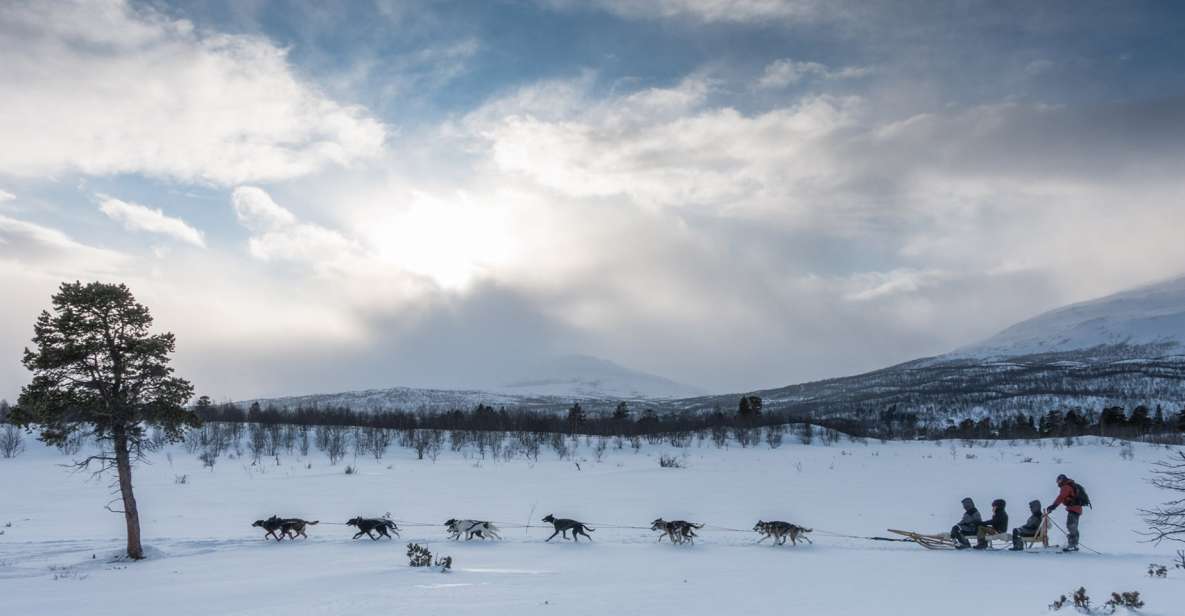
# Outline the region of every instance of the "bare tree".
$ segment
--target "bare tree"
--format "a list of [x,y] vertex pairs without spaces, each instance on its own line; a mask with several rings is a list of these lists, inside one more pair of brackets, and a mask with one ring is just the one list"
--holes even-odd
[[249,449],[252,455],[252,466],[258,464],[268,446],[268,435],[263,426],[257,423],[249,424],[248,433],[249,437],[248,442]]
[[24,449],[22,433],[21,429],[16,426],[6,424],[0,434],[0,457],[6,458],[12,458],[20,454]]
[[[1168,501],[1152,509],[1140,510],[1145,522],[1150,529],[1146,534],[1155,544],[1165,539],[1185,542],[1185,495],[1183,497]],[[1151,482],[1154,486],[1178,494],[1185,493],[1185,452],[1177,451],[1176,456],[1154,463],[1153,475]]]
[[337,425],[319,426],[317,433],[318,446],[328,455],[331,465],[334,465],[344,457],[348,444],[348,431],[346,427]]

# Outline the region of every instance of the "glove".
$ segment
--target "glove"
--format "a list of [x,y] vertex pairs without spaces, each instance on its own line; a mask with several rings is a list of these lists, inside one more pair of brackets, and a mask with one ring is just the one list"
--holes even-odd
[[1054,506],[1050,506],[1045,509],[1046,514],[1052,513],[1053,509],[1054,511]]

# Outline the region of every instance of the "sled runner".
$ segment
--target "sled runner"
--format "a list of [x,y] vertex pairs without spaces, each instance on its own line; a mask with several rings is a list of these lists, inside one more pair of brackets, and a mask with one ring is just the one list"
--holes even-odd
[[911,531],[892,529],[888,529],[888,532],[903,536],[923,547],[936,550],[947,549],[952,550],[956,549],[956,543],[948,533],[930,534],[924,534]]

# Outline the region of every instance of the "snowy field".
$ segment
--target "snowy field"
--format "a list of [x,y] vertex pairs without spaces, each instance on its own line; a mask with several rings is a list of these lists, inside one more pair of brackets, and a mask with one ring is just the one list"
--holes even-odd
[[[382,461],[359,457],[331,466],[321,454],[265,460],[258,466],[225,457],[211,471],[180,447],[171,447],[137,469],[136,484],[149,560],[129,564],[112,558],[122,550],[123,517],[104,511],[110,484],[60,467],[68,458],[31,440],[24,455],[0,462],[0,613],[25,615],[234,614],[248,615],[445,614],[912,614],[1047,614],[1050,601],[1083,584],[1099,604],[1113,591],[1141,591],[1148,615],[1185,615],[1185,571],[1175,569],[1163,580],[1146,576],[1149,562],[1171,564],[1174,546],[1140,543],[1137,508],[1168,500],[1146,482],[1150,463],[1167,455],[1167,449],[1137,444],[1132,461],[1105,443],[1054,448],[1052,442],[967,448],[949,443],[789,444],[780,447],[715,449],[708,440],[681,451],[665,445],[609,450],[599,463],[583,440],[573,460],[562,460],[546,449],[537,462],[480,460],[475,454],[444,451],[436,462],[416,460],[412,451],[393,447]],[[1057,473],[1065,473],[1087,485],[1096,507],[1082,517],[1082,542],[1098,554],[927,551],[915,545],[834,536],[886,536],[885,528],[946,531],[961,515],[960,498],[971,495],[985,513],[994,497],[1007,499],[1013,527],[1022,523],[1030,498],[1050,502]],[[452,543],[440,527],[403,524],[401,541],[350,541],[353,529],[339,525],[355,515],[378,516],[388,512],[397,520],[435,524],[451,517],[490,519],[505,527],[503,542]],[[773,548],[748,530],[758,518],[786,520],[815,528],[814,544]],[[250,523],[273,513],[319,520],[308,541],[267,542]],[[657,516],[708,523],[695,546],[658,545],[651,531],[617,527],[646,526]],[[596,529],[592,543],[544,542],[551,528],[520,528],[530,518],[535,525],[547,513],[584,520]],[[409,539],[454,558],[454,571],[445,574],[408,567],[404,551]],[[685,469],[659,468],[659,455],[684,455]],[[345,464],[357,464],[358,474],[344,474]]]

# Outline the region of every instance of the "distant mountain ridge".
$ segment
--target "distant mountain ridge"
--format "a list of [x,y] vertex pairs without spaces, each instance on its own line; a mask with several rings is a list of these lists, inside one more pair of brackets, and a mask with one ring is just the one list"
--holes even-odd
[[[985,340],[943,355],[915,360],[863,374],[758,391],[767,407],[814,416],[860,416],[894,407],[900,412],[912,412],[931,419],[1041,412],[1071,408],[1099,410],[1105,406],[1185,408],[1185,276],[1052,310],[1018,323]],[[737,394],[681,401],[687,410],[735,404]]]
[[565,408],[576,401],[609,403],[620,401],[653,402],[702,395],[703,391],[660,376],[630,369],[607,360],[585,355],[564,355],[536,362],[502,384],[489,387],[464,389],[398,387],[244,400],[240,404],[249,405],[253,403],[280,408],[347,407],[357,410],[435,411],[472,408],[478,405],[535,408]]
[[[1107,406],[1185,408],[1185,276],[1052,310],[1018,323],[985,340],[939,356],[919,359],[862,374],[749,392],[763,397],[767,409],[818,417],[863,416],[893,407],[932,420],[1020,413],[1043,413],[1052,409],[1080,408],[1098,410]],[[561,410],[578,400],[590,410],[607,410],[623,399],[665,412],[707,412],[716,409],[732,412],[741,393],[702,395],[689,386],[592,357],[571,354],[541,362],[523,376],[489,388],[465,390],[394,388],[267,399],[258,402],[285,408],[301,406],[349,406],[355,409],[445,410],[483,405]]]

